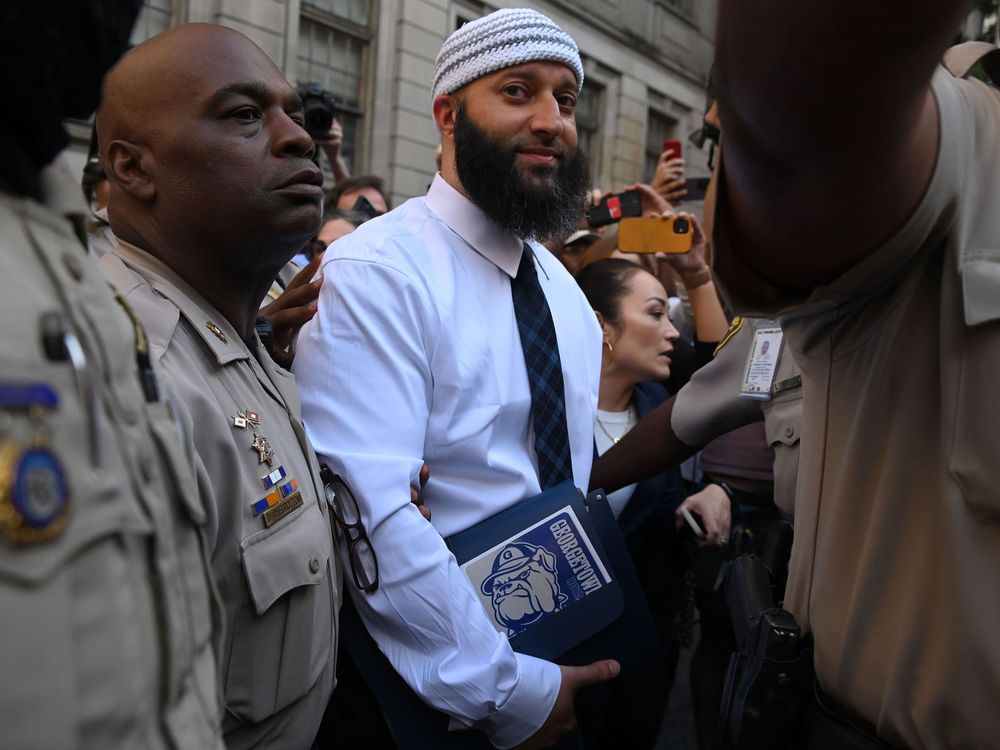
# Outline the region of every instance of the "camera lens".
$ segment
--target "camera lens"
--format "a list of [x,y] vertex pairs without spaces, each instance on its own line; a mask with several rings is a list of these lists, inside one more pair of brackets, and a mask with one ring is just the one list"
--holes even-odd
[[333,112],[326,106],[324,102],[310,98],[305,103],[305,107],[304,118],[306,131],[314,138],[321,138],[325,136],[331,127],[333,120]]
[[690,231],[690,226],[688,220],[681,218],[679,218],[674,221],[673,228],[675,234],[686,234]]

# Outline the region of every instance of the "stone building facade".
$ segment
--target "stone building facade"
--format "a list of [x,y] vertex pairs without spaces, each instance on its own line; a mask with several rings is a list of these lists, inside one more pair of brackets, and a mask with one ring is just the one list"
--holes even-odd
[[[293,82],[318,81],[339,100],[345,133],[345,155],[353,173],[374,173],[385,177],[394,205],[411,196],[423,193],[433,176],[437,132],[430,114],[430,86],[436,53],[449,33],[461,24],[502,7],[532,7],[552,17],[579,42],[587,80],[577,111],[582,146],[589,152],[594,186],[617,190],[631,182],[646,180],[665,139],[682,139],[690,175],[706,174],[707,154],[687,142],[687,135],[700,126],[712,60],[716,0],[389,0],[146,0],[132,39],[137,43],[171,26],[190,21],[217,22],[243,31],[262,47]],[[84,152],[89,133],[77,126],[73,134]]]

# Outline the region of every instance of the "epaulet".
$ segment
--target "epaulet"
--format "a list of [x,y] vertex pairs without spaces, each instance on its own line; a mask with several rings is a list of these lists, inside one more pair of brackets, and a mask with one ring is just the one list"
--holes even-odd
[[741,316],[734,316],[726,333],[713,352],[713,358],[718,355],[722,349],[741,329],[745,322],[745,318]]
[[942,62],[945,68],[956,78],[966,78],[975,66],[981,62],[984,71],[994,84],[1000,86],[1000,48],[990,43],[973,41],[960,44],[949,49],[944,55]]
[[[131,308],[141,305],[144,313],[143,335],[150,358],[155,362],[161,357],[171,340],[180,318],[179,310],[172,302],[156,292],[146,281],[130,268],[116,255],[110,253],[100,259],[100,265],[112,288],[122,299],[128,306],[127,313]],[[139,318],[130,314],[134,322]]]

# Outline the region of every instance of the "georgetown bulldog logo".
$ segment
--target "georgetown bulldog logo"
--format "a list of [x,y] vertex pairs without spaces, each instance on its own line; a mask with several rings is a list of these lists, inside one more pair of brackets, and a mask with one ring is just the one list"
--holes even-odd
[[517,635],[545,615],[560,610],[569,598],[560,592],[556,566],[556,557],[543,547],[523,542],[506,544],[493,561],[491,574],[484,579],[481,585],[481,593],[492,598],[492,604],[497,621],[508,629],[508,636]]

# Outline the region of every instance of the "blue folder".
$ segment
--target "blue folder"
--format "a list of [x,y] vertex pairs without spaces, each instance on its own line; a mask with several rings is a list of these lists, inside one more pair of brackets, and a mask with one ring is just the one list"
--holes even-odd
[[[627,679],[660,662],[663,648],[620,530],[602,490],[595,491],[586,497],[569,481],[518,504],[445,541],[468,575],[470,561],[490,569],[478,579],[483,599],[490,602],[485,591],[518,579],[518,564],[535,558],[543,580],[553,567],[559,590],[553,597],[561,606],[536,618],[533,622],[514,621],[509,639],[513,650],[568,665],[583,665],[599,659],[615,658],[623,668],[617,680]],[[476,730],[448,732],[448,718],[425,704],[398,676],[366,631],[351,603],[346,600],[341,615],[341,638],[379,704],[399,750],[488,750],[492,745]],[[600,686],[577,695],[577,714],[582,729],[601,712]],[[558,743],[557,750],[584,748],[583,738],[575,732]],[[578,529],[589,541],[578,555],[581,543]],[[557,559],[553,560],[530,546],[541,547]],[[585,595],[567,580],[573,576]],[[556,539],[558,554],[547,543]],[[598,577],[599,587],[589,573]],[[498,629],[506,624],[498,620]]]
[[624,602],[618,576],[582,493],[569,480],[505,510],[446,540],[461,569],[469,578],[493,626],[507,635],[515,651],[553,661],[620,617]]

